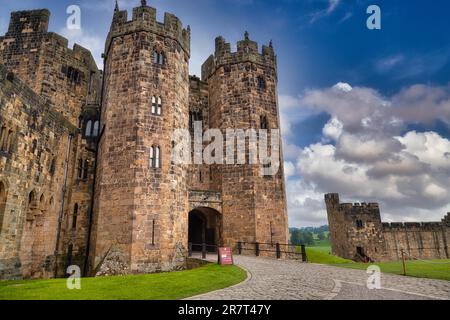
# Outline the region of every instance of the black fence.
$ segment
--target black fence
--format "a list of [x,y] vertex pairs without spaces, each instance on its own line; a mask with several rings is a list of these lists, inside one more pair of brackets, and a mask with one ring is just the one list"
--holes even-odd
[[284,258],[291,259],[300,260],[303,262],[307,262],[307,258],[306,249],[305,245],[298,245],[300,246],[290,244],[270,243],[248,242],[241,242],[237,242],[237,247],[236,247],[238,255],[251,253],[258,257],[262,253],[267,255],[276,257],[278,259]]
[[218,246],[216,245],[209,245],[205,243],[201,244],[199,244],[189,243],[188,250],[189,257],[192,257],[194,252],[201,252],[202,256],[202,259],[206,259],[208,253],[212,253],[217,254],[218,252]]
[[[237,243],[236,248],[234,248],[234,252],[240,255],[245,254],[253,254],[258,257],[262,255],[275,257],[278,259],[287,258],[285,259],[300,260],[303,262],[307,262],[306,245],[298,245],[274,243],[245,242],[241,241]],[[194,252],[201,252],[202,259],[206,259],[208,253],[218,254],[218,245],[210,245],[205,243],[201,244],[189,243],[188,250],[189,257],[193,257]]]

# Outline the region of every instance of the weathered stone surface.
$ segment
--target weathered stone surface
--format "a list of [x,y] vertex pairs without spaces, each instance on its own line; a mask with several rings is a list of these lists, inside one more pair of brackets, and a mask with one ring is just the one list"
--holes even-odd
[[[180,165],[172,163],[173,134],[176,129],[188,129],[192,118],[202,121],[204,129],[261,129],[263,116],[269,129],[279,129],[276,58],[272,46],[263,46],[262,53],[258,53],[258,45],[247,37],[238,43],[238,52],[232,53],[222,38],[217,39],[215,57],[208,59],[203,66],[202,79],[189,75],[190,41],[190,27],[183,28],[181,21],[173,15],[166,13],[163,23],[156,21],[156,9],[144,5],[133,9],[133,17],[128,21],[127,12],[116,10],[105,46],[105,73],[98,69],[89,51],[77,45],[69,50],[67,39],[48,31],[50,12],[46,10],[13,12],[7,33],[0,38],[0,125],[2,138],[0,156],[0,278],[64,276],[67,265],[78,265],[85,273],[104,275],[169,271],[185,268],[188,249],[189,233],[198,233],[192,238],[213,245],[235,246],[237,241],[279,242],[286,243],[288,236],[283,164],[277,175],[268,177],[261,176],[261,165]],[[195,217],[198,225],[190,226]]]

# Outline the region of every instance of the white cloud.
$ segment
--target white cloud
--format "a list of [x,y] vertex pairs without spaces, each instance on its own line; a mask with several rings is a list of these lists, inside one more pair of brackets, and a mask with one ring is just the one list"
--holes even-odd
[[314,12],[315,13],[310,14],[310,23],[313,23],[322,18],[332,15],[338,7],[341,1],[342,0],[328,0],[327,6],[325,9]]
[[[412,131],[404,133],[408,123],[412,120],[416,123],[430,123],[439,119],[449,121],[450,117],[446,114],[450,99],[450,87],[412,86],[390,97],[385,97],[375,90],[369,88],[357,87],[353,88],[346,83],[340,83],[333,87],[320,90],[310,90],[295,99],[296,108],[329,113],[332,117],[322,130],[322,141],[298,150],[295,172],[288,163],[289,177],[287,187],[290,218],[291,223],[296,226],[319,225],[327,222],[323,195],[330,192],[339,192],[344,200],[351,201],[379,202],[382,208],[383,220],[388,221],[439,221],[450,208],[450,140],[434,132],[420,132]],[[289,136],[288,140],[291,150],[295,144]]]

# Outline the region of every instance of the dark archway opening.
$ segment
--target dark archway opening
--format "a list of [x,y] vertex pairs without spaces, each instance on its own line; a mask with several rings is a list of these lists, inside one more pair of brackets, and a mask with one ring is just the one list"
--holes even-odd
[[188,239],[192,246],[193,251],[202,251],[202,244],[206,244],[208,252],[212,252],[216,251],[216,247],[221,245],[221,214],[214,210],[209,208],[199,208],[189,212],[189,226]]

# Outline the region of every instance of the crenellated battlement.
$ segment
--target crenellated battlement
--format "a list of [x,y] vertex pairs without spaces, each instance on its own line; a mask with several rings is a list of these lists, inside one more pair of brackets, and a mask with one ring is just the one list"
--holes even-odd
[[439,222],[394,222],[390,223],[383,223],[382,226],[384,231],[401,231],[399,230],[406,231],[442,231],[443,224]]
[[267,46],[263,44],[261,53],[259,50],[257,42],[250,40],[248,32],[244,33],[244,40],[238,41],[237,46],[237,52],[232,52],[230,43],[226,42],[224,38],[220,36],[215,39],[215,53],[208,58],[202,66],[202,80],[206,81],[217,69],[223,66],[245,62],[250,62],[261,65],[265,67],[273,69],[275,75],[277,69],[276,56],[273,47],[272,42]]
[[11,13],[11,15],[7,36],[19,34],[26,34],[30,33],[39,32],[46,33],[48,30],[50,15],[50,11],[46,9],[37,9],[39,10],[17,11]]
[[157,22],[157,12],[155,8],[146,5],[146,1],[142,1],[142,5],[133,9],[132,19],[128,21],[128,12],[125,10],[119,11],[117,4],[115,11],[110,31],[107,38],[105,49],[105,54],[107,54],[109,50],[111,42],[114,38],[143,31],[151,32],[159,36],[172,39],[178,42],[181,48],[190,56],[190,42],[191,34],[190,27],[184,28],[180,19],[174,15],[166,12],[164,15],[164,22]]

